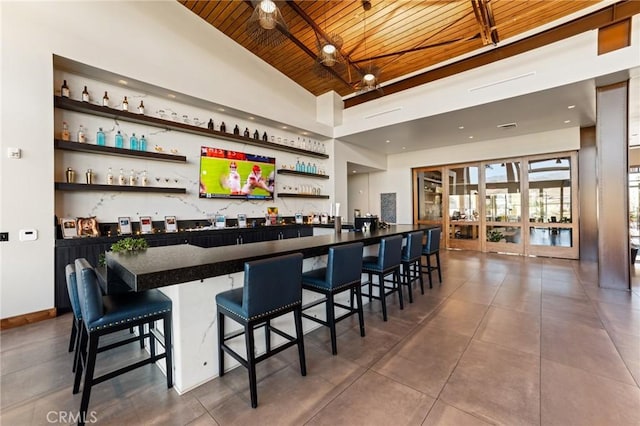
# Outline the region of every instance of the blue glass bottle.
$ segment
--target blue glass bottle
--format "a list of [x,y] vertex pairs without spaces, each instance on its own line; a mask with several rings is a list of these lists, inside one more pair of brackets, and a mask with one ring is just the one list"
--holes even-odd
[[297,171],[301,171],[301,167],[300,162],[299,160],[296,161],[295,170]]
[[132,135],[130,138],[130,143],[129,148],[132,150],[138,150],[139,148],[138,140],[134,133],[132,133]]
[[123,139],[123,137],[120,131],[118,130],[116,135],[115,136],[115,147],[118,148],[124,148]]
[[144,135],[142,135],[142,136],[139,140],[139,150],[142,151],[146,151],[147,149],[147,141]]
[[100,127],[97,133],[96,141],[97,145],[101,145],[102,146],[106,145],[105,134],[102,129],[101,127]]

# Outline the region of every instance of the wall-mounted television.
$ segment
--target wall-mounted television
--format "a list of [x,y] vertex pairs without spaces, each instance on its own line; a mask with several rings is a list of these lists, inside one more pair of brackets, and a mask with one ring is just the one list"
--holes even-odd
[[199,198],[219,198],[260,199],[273,200],[276,166],[275,158],[250,154],[242,152],[202,146],[201,150],[199,182]]

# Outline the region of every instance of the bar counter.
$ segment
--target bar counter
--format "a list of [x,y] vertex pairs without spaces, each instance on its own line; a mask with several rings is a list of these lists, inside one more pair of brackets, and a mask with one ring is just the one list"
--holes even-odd
[[425,230],[429,227],[422,225],[395,225],[388,228],[365,233],[361,232],[346,232],[315,236],[220,247],[203,248],[193,245],[181,245],[149,248],[145,251],[133,254],[115,254],[107,251],[107,280],[114,276],[128,285],[135,291],[140,291],[193,281],[243,271],[244,262],[293,253],[302,253],[305,258],[320,256],[326,254],[331,246],[361,241],[365,246],[377,244],[382,237],[400,234],[404,235],[415,230]]
[[[404,235],[416,230],[426,230],[430,226],[418,225],[398,225],[366,233],[360,232],[345,232],[322,235],[218,247],[205,248],[189,244],[149,248],[142,252],[134,254],[121,254],[107,253],[107,278],[108,282],[120,280],[137,292],[157,288],[172,299],[174,388],[180,395],[218,376],[215,294],[243,286],[244,262],[293,253],[302,253],[304,257],[303,271],[325,266],[327,253],[331,246],[361,241],[365,246],[365,254],[377,254],[378,244],[381,238],[394,235]],[[286,316],[274,320],[274,326],[286,332],[293,333],[292,318]],[[309,303],[320,296],[311,292],[303,292],[303,304]],[[323,304],[307,311],[318,317],[325,317]],[[303,320],[304,333],[320,326],[313,321]],[[256,349],[258,354],[265,349],[259,344],[265,340],[258,331],[256,335]],[[225,365],[232,369],[239,364],[230,358],[225,358]],[[230,321],[225,326],[230,333],[238,325]],[[340,301],[345,304],[350,303],[347,291]],[[279,336],[272,334],[272,344],[277,346]],[[164,363],[157,363],[162,370]]]

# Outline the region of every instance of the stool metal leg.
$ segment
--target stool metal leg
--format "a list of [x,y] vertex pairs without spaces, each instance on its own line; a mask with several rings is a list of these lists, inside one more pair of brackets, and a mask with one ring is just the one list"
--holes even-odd
[[294,311],[294,315],[296,334],[300,365],[301,375],[306,377],[306,360],[305,356],[303,335],[302,320],[302,307],[298,306]]
[[383,321],[387,321],[387,311],[386,300],[384,284],[384,277],[382,273],[378,274],[375,274],[378,276],[379,282],[379,294],[381,302],[383,314]]
[[359,322],[361,338],[365,336],[364,318],[363,311],[362,290],[359,284],[351,292],[355,291],[355,296],[357,299],[357,306]]
[[98,348],[99,337],[94,335],[95,336],[89,336],[89,342],[87,356],[87,360],[85,376],[80,409],[80,420],[78,423],[79,426],[84,426],[86,417],[93,383],[93,379],[95,368],[95,364]]
[[439,252],[437,252],[435,253],[436,257],[436,261],[438,273],[439,282],[440,282],[441,284],[442,280],[440,265],[440,261]]
[[334,300],[332,294],[326,294],[327,299],[325,303],[326,313],[326,321],[328,325],[330,332],[332,351],[332,355],[337,355],[337,348],[336,325],[335,319]]
[[253,324],[249,323],[245,327],[245,336],[247,355],[247,366],[249,378],[251,404],[252,408],[257,408],[257,383],[256,370],[254,334]]
[[168,312],[165,316],[163,321],[164,333],[164,338],[166,357],[165,359],[166,363],[166,368],[167,384],[168,388],[173,388],[173,374],[172,351],[172,313]]
[[404,309],[403,294],[401,286],[401,284],[400,266],[398,264],[398,266],[393,272],[393,287],[398,289],[398,291],[400,308],[402,310]]
[[223,376],[225,371],[224,368],[224,352],[222,346],[224,343],[224,327],[225,315],[218,311],[218,322],[217,326],[218,332],[218,358],[219,376]]

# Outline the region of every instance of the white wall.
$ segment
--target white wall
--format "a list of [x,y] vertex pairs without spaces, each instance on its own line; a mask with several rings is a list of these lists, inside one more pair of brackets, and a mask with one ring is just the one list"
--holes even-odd
[[353,221],[354,214],[353,210],[358,208],[363,216],[370,212],[369,204],[369,173],[357,173],[355,174],[350,174],[347,179],[348,183],[348,207],[349,209],[344,216],[348,218],[349,221]]
[[[10,241],[0,243],[0,318],[53,308],[54,232],[54,178],[62,179],[54,173],[53,137],[59,121],[52,105],[52,96],[60,87],[53,74],[53,54],[161,87],[322,134],[330,134],[330,127],[316,121],[316,98],[268,65],[237,45],[176,2],[4,2],[0,4],[1,26],[1,135],[0,230],[10,233]],[[150,209],[160,215],[209,209],[201,206],[186,206],[188,200],[175,198]],[[84,212],[91,213],[98,200],[87,200],[84,193],[63,207],[63,213],[77,214],[77,206],[87,202]],[[40,233],[36,242],[18,242],[18,229],[34,228]],[[141,211],[141,205],[122,210],[116,203],[102,211],[109,217],[121,210],[132,216]],[[23,159],[7,160],[6,148],[11,146],[22,148]],[[191,152],[201,141],[185,136],[185,151]],[[183,167],[184,179],[193,179],[193,164]],[[89,166],[81,156],[68,161],[78,161],[78,167]],[[102,174],[107,164],[99,164],[94,167]],[[288,162],[293,159],[280,156]]]

